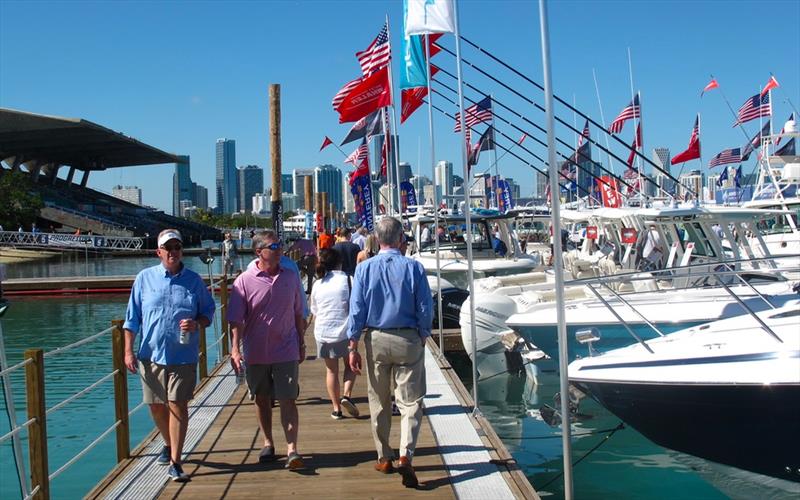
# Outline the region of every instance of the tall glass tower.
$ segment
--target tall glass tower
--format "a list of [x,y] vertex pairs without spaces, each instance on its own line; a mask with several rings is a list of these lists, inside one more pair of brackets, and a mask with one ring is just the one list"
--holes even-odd
[[252,198],[255,194],[264,192],[264,185],[263,170],[259,167],[255,165],[249,165],[238,169],[239,180],[239,209],[248,212],[253,212],[253,207]]
[[172,214],[175,216],[182,216],[180,205],[181,201],[187,200],[191,202],[190,205],[195,205],[195,196],[194,187],[190,175],[190,157],[182,155],[178,157],[183,161],[180,163],[176,163],[173,178],[173,210]]
[[221,213],[233,213],[239,211],[238,196],[238,182],[235,153],[235,140],[230,140],[223,138],[216,140],[216,190],[217,210]]
[[335,204],[336,210],[340,212],[344,207],[342,177],[342,173],[340,169],[331,165],[320,165],[314,169],[314,179],[315,193],[328,192],[327,198],[329,203]]

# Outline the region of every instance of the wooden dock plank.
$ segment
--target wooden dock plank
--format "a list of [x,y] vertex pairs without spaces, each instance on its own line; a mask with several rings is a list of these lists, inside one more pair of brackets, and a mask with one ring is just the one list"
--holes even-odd
[[[258,496],[268,498],[293,496],[331,498],[398,498],[412,493],[421,498],[454,498],[453,491],[427,420],[423,423],[413,464],[423,485],[418,491],[402,487],[399,474],[384,475],[375,471],[373,465],[377,457],[371,433],[366,392],[366,377],[357,377],[353,398],[362,413],[358,419],[348,418],[334,420],[329,416],[332,410],[325,388],[325,366],[320,359],[307,359],[300,367],[301,392],[297,402],[300,417],[298,447],[308,468],[303,472],[291,472],[284,469],[286,449],[277,406],[273,409],[273,434],[279,459],[275,462],[263,465],[257,463],[262,441],[256,420],[254,404],[246,397],[244,386],[240,388],[186,461],[184,470],[192,476],[192,481],[185,484],[169,483],[163,491],[162,498],[236,498]],[[396,446],[399,441],[399,417],[394,417],[390,441]],[[306,341],[310,348],[315,346],[311,327],[306,333]]]

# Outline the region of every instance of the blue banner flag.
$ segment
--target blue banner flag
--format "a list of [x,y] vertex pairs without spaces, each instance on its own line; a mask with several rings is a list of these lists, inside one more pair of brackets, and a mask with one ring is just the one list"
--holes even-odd
[[501,191],[500,201],[500,205],[499,210],[503,213],[507,212],[513,208],[513,197],[510,188],[510,186],[507,180],[501,179],[499,182],[499,187]]
[[402,212],[407,212],[416,213],[417,209],[415,208],[409,208],[407,207],[417,205],[417,200],[415,190],[412,184],[408,181],[404,181],[400,183],[401,200]]
[[362,225],[366,227],[369,232],[374,231],[373,206],[373,199],[371,189],[371,179],[369,175],[363,175],[355,178],[352,182],[351,187],[357,214]]
[[423,40],[423,36],[419,35],[412,35],[404,37],[402,46],[403,52],[403,66],[400,72],[400,88],[403,89],[421,87],[427,87],[427,73]]

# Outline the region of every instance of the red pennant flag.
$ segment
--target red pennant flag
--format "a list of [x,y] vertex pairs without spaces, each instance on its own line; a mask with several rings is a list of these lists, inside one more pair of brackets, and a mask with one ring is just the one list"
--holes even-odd
[[325,136],[324,140],[321,147],[319,151],[321,151],[327,147],[327,146],[332,144],[333,143],[331,139],[329,137]]
[[353,122],[362,118],[381,107],[390,106],[392,103],[389,81],[388,66],[375,72],[366,78],[351,90],[335,110],[340,114],[339,123]]
[[641,142],[641,123],[638,123],[636,133],[633,144],[631,146],[631,151],[628,158],[627,162],[628,168],[632,167],[635,156],[635,152],[640,148]]
[[707,84],[701,92],[701,99],[704,94],[704,93],[708,91],[719,87],[719,85],[715,78],[712,77],[711,81]]
[[[415,87],[413,88],[403,89],[401,92],[401,124],[422,105],[427,94],[427,87]],[[439,71],[438,67],[431,65],[431,76],[434,76]]]
[[699,159],[701,151],[700,147],[699,130],[699,114],[694,125],[688,147],[686,150],[672,158],[670,164],[674,165],[678,163],[682,163],[694,159]]
[[387,163],[388,163],[387,159],[389,154],[388,145],[389,147],[389,142],[386,135],[384,135],[384,139],[382,147],[380,173],[381,177],[386,178],[387,176]]
[[523,133],[523,134],[519,140],[518,141],[518,145],[522,145],[522,144],[527,137],[528,137],[527,133]]
[[775,88],[779,87],[779,85],[776,79],[771,74],[769,81],[761,92],[760,95],[762,97],[768,92],[772,89]]

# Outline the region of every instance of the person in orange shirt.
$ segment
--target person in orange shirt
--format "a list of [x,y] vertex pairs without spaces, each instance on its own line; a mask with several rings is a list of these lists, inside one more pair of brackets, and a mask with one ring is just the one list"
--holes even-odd
[[332,248],[335,242],[335,240],[329,229],[326,229],[324,233],[319,236],[319,248],[322,249]]

